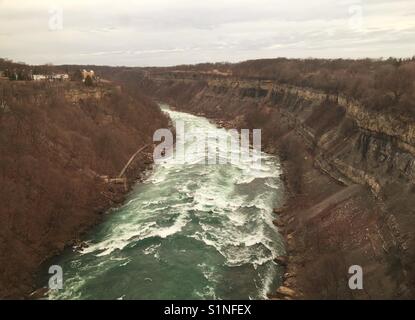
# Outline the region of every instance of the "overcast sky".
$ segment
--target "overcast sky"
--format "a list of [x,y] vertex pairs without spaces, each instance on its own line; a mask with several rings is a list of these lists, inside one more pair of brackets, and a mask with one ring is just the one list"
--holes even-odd
[[192,0],[37,0],[0,0],[0,56],[33,64],[51,63],[96,64],[140,66],[160,66],[203,62],[238,61],[257,58],[286,57],[341,57],[345,58],[374,57],[407,57],[415,55],[415,0],[212,0],[206,1]]

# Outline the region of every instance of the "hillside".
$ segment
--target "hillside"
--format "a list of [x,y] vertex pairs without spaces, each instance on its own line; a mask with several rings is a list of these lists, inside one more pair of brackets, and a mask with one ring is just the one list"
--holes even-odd
[[[157,106],[137,90],[130,90],[125,86],[103,83],[96,87],[88,88],[78,82],[48,83],[0,81],[0,154],[0,183],[2,187],[0,198],[2,205],[0,212],[0,298],[20,298],[32,291],[37,269],[44,260],[61,251],[67,245],[75,242],[84,231],[97,222],[107,209],[117,205],[125,192],[124,186],[105,183],[101,176],[116,177],[130,157],[141,147],[151,143],[154,130],[168,125],[168,121]],[[148,148],[126,173],[130,184],[139,177],[141,172],[152,163],[152,148]]]

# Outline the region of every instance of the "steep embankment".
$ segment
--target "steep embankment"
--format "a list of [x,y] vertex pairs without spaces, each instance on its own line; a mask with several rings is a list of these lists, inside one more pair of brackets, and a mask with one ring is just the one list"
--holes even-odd
[[[287,249],[289,254],[284,284],[296,290],[296,295],[308,298],[406,298],[413,297],[415,274],[413,265],[415,261],[414,240],[415,217],[413,210],[415,203],[414,191],[415,165],[415,123],[410,119],[397,118],[391,114],[369,112],[357,102],[304,88],[281,85],[270,81],[256,81],[240,79],[220,78],[189,79],[181,75],[160,74],[147,76],[140,85],[160,100],[164,100],[180,109],[230,123],[234,127],[263,128],[263,144],[267,151],[279,154],[285,168],[285,177],[291,196],[283,210],[276,212],[279,216],[275,224],[285,232]],[[364,290],[351,291],[348,286],[348,268],[353,265],[361,265],[364,273]]]
[[[1,207],[0,214],[0,298],[22,298],[33,289],[33,278],[38,267],[44,260],[79,238],[80,234],[97,221],[107,208],[120,202],[125,191],[123,185],[107,184],[100,176],[116,177],[130,157],[141,147],[152,142],[152,136],[155,130],[168,125],[168,121],[156,105],[137,92],[107,84],[92,88],[87,88],[75,83],[47,84],[1,81],[0,86],[1,91],[0,128],[0,182],[2,189],[0,196]],[[134,181],[147,166],[152,163],[151,148],[142,153],[126,173],[130,182]]]

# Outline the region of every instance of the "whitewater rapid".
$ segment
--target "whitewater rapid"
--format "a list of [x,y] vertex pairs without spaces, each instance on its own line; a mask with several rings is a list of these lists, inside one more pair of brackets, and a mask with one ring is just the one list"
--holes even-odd
[[[54,299],[265,299],[268,292],[278,285],[281,271],[272,259],[284,253],[281,236],[273,225],[272,209],[281,205],[283,197],[283,185],[279,179],[280,167],[276,157],[260,152],[261,166],[248,161],[232,164],[206,165],[203,160],[204,155],[196,151],[193,141],[186,141],[185,150],[194,150],[183,164],[179,164],[172,158],[156,165],[144,181],[138,184],[130,194],[124,205],[110,212],[104,222],[92,230],[86,238],[87,247],[80,252],[67,252],[56,259],[55,264],[62,266],[64,275],[64,285],[62,290],[50,292],[49,298]],[[165,109],[171,119],[184,121],[187,133],[196,130],[211,130],[217,127],[204,118]],[[220,135],[230,135],[226,129],[219,129]]]

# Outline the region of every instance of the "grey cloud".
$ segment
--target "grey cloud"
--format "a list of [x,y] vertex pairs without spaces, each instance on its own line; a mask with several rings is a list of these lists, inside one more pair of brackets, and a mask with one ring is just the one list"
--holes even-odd
[[[283,56],[296,57],[359,57],[389,55],[409,56],[415,54],[415,2],[406,0],[387,1],[363,0],[318,0],[314,1],[300,0],[283,1],[259,0],[198,1],[182,0],[177,1],[157,0],[124,1],[94,0],[51,1],[47,0],[23,1],[2,0],[0,6],[0,55],[33,63],[86,63],[128,65],[169,65],[210,61],[235,61],[254,58]],[[61,5],[64,10],[64,29],[52,33],[48,28],[49,9],[51,5]],[[350,28],[350,8],[357,5],[362,7],[362,30]]]

